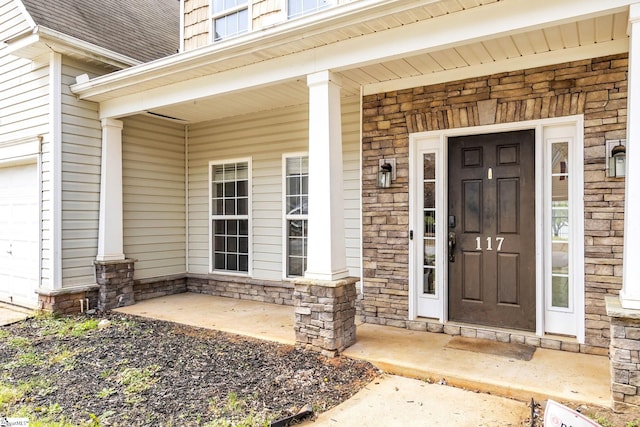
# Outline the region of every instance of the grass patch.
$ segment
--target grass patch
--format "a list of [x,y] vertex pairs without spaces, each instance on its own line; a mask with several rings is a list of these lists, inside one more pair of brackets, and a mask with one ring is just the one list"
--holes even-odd
[[116,393],[116,390],[112,388],[103,388],[95,395],[100,398],[105,398],[110,396]]
[[30,395],[36,393],[41,396],[45,396],[56,390],[55,386],[51,386],[50,382],[41,378],[34,378],[26,382],[17,383],[17,385],[4,382],[0,383],[0,414],[5,414],[14,412],[20,409],[16,407],[17,404]]
[[5,330],[0,330],[0,339],[3,340],[4,340],[10,336],[11,336],[11,333]]
[[69,336],[74,337],[79,337],[84,336],[88,333],[98,328],[98,320],[91,318],[84,319],[80,317],[63,317],[52,314],[42,314],[37,317],[42,327],[42,335],[56,335],[61,337],[65,337]]
[[27,348],[27,347],[31,346],[31,340],[28,340],[30,339],[24,337],[16,336],[17,337],[12,337],[7,340],[7,345],[8,343],[9,347],[21,349]]
[[116,380],[119,384],[124,386],[124,392],[127,397],[127,403],[133,404],[142,402],[147,399],[139,395],[147,390],[159,380],[154,377],[156,372],[161,368],[157,365],[152,365],[145,368],[125,368],[118,374]]
[[0,383],[0,413],[7,413],[10,407],[12,407],[23,398],[25,394],[24,391],[14,386],[9,385]]
[[270,421],[259,415],[250,407],[246,400],[242,398],[235,392],[231,392],[227,396],[225,401],[220,402],[215,399],[209,400],[209,408],[216,417],[216,419],[205,424],[206,427],[255,427],[268,426]]
[[13,360],[5,365],[5,369],[11,369],[29,366],[37,366],[42,365],[43,361],[40,355],[32,350],[27,352],[19,353]]

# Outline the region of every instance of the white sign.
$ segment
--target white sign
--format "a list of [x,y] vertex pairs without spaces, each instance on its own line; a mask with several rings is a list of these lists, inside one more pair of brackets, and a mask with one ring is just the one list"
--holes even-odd
[[548,400],[545,410],[544,421],[544,427],[600,427],[600,424],[577,412],[552,400]]
[[19,426],[28,426],[29,424],[29,419],[27,418],[12,418],[0,417],[0,427]]

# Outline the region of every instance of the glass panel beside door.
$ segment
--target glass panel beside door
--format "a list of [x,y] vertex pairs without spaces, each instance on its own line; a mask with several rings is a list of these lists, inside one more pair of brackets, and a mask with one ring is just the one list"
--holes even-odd
[[436,222],[436,174],[435,153],[424,153],[423,158],[423,216],[424,220],[423,229],[423,279],[422,294],[435,295],[436,291],[435,283],[436,283]]

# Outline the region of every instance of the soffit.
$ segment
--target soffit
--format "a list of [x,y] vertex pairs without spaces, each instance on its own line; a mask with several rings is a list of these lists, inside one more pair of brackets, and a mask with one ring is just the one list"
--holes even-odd
[[[414,0],[374,0],[370,2],[372,6],[360,6],[367,1],[358,0],[338,7],[327,9],[316,14],[269,28],[158,60],[132,69],[113,74],[113,78],[120,79],[122,84],[116,88],[111,88],[105,93],[92,93],[91,100],[98,102],[184,81],[240,68],[277,58],[281,58],[371,34],[497,2],[500,0],[428,0],[418,3]],[[144,71],[166,63],[151,72]],[[354,16],[363,17],[354,23]]]
[[[628,12],[620,12],[607,15],[516,34],[484,40],[470,44],[339,71],[343,81],[342,96],[360,95],[362,86],[399,82],[419,76],[445,76],[453,71],[469,69],[487,64],[506,63],[511,60],[533,59],[546,53],[557,52],[561,54],[572,49],[591,47],[618,40],[627,41],[626,24],[628,20]],[[185,123],[203,121],[251,113],[286,106],[302,104],[308,102],[308,90],[305,79],[300,78],[275,85],[251,89],[250,94],[242,97],[239,93],[232,93],[154,109],[153,112],[181,119]],[[450,3],[460,5],[459,1]]]

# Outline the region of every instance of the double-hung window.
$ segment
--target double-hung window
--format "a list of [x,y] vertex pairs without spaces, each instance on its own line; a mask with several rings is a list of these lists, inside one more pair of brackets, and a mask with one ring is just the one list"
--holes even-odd
[[294,156],[284,157],[285,193],[285,217],[286,273],[286,277],[296,277],[303,276],[307,266],[307,238],[308,208],[308,155],[296,155]]
[[245,160],[222,163],[210,163],[210,174],[212,253],[211,262],[212,270],[217,271],[239,273],[249,273],[249,214],[251,210],[250,203],[250,162]]
[[248,0],[213,0],[212,6],[213,14],[212,18],[214,39],[216,41],[231,37],[247,32],[249,28],[249,23]]
[[308,15],[330,6],[331,4],[329,0],[288,0],[288,18],[291,19],[299,17]]

